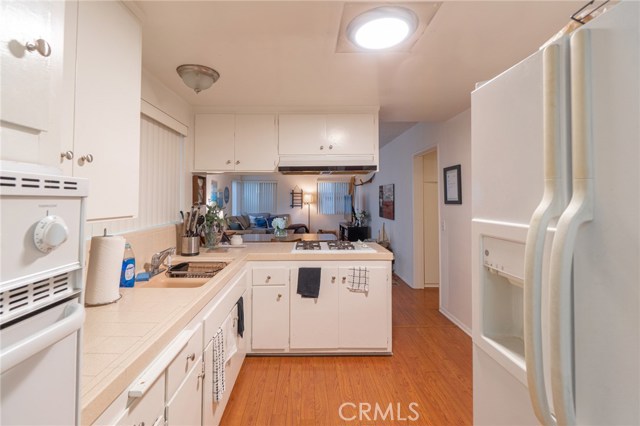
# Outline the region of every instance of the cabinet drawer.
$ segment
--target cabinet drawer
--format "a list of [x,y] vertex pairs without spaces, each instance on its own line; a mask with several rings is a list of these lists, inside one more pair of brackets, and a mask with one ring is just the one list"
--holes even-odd
[[255,286],[260,285],[287,285],[289,278],[289,269],[284,267],[272,267],[268,268],[253,268],[252,284]]
[[145,394],[142,398],[136,399],[122,414],[115,423],[117,425],[137,425],[141,424],[150,425],[155,425],[160,423],[163,418],[164,413],[165,397],[164,393],[165,383],[165,378],[162,374],[158,379]]
[[195,326],[193,335],[189,339],[187,343],[169,365],[166,371],[167,381],[167,399],[171,398],[195,363],[199,361],[203,348],[202,343],[203,339],[202,326],[200,323]]

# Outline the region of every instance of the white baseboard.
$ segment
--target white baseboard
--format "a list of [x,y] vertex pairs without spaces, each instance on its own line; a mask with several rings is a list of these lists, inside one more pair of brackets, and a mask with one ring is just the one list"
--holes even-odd
[[453,315],[441,306],[440,305],[439,312],[442,314],[455,324],[457,326],[468,335],[471,337],[472,333],[470,329]]

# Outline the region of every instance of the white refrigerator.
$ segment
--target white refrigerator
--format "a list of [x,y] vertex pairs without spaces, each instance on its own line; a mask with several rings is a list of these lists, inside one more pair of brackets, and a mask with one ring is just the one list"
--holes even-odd
[[479,87],[472,93],[472,232],[474,423],[478,425],[640,425],[640,2],[630,0],[621,2],[590,22]]

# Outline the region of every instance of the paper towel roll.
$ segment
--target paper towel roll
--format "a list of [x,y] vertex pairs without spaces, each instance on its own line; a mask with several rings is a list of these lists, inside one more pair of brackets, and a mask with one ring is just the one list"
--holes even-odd
[[103,236],[92,238],[91,243],[87,276],[87,282],[85,294],[85,305],[99,305],[111,303],[116,301],[120,298],[119,287],[120,277],[125,244],[125,238],[118,236]]

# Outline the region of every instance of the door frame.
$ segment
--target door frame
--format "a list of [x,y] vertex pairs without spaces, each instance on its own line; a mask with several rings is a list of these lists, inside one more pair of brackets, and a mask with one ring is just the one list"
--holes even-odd
[[[424,211],[423,204],[424,200],[423,169],[423,156],[432,152],[436,151],[436,164],[437,172],[439,172],[440,157],[438,147],[434,146],[413,155],[413,251],[413,288],[421,289],[425,287],[424,283],[425,279],[424,268]],[[441,226],[438,226],[438,250],[439,254],[438,271],[439,283],[438,287],[432,287],[442,289],[442,231]],[[438,223],[441,224],[441,203],[438,201]],[[441,199],[441,185],[438,185],[438,200]]]

